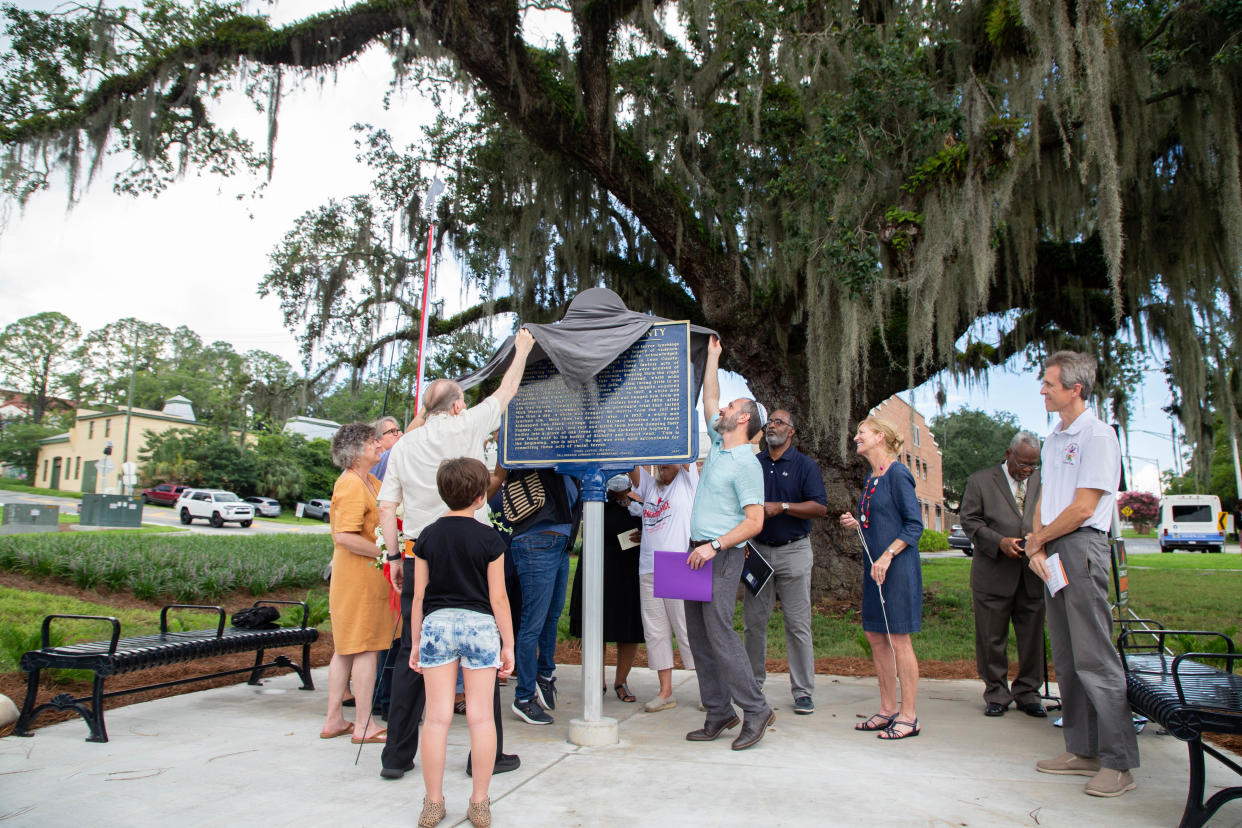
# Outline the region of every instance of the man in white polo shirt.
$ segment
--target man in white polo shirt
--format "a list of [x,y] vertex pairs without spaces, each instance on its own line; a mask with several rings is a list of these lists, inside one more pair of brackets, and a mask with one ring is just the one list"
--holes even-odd
[[[426,423],[409,431],[393,446],[378,498],[379,522],[385,539],[397,539],[397,505],[404,505],[405,551],[391,542],[387,550],[395,585],[401,592],[402,624],[401,647],[394,666],[387,736],[381,758],[381,778],[398,779],[413,768],[424,704],[422,677],[409,668],[409,657],[414,648],[410,625],[413,594],[413,547],[420,532],[449,510],[436,488],[436,474],[442,461],[462,456],[483,460],[485,439],[499,426],[503,412],[518,390],[534,340],[530,331],[523,327],[515,336],[513,356],[497,390],[473,408],[467,406],[461,388],[453,381],[443,379],[432,382],[424,393],[422,410]],[[514,770],[520,765],[517,755],[503,754],[503,730],[500,717],[499,689],[493,699],[498,743],[494,774]],[[475,515],[481,523],[490,524],[486,504]],[[472,772],[469,756],[466,773]]]
[[1096,379],[1096,360],[1087,354],[1061,350],[1047,359],[1041,390],[1047,411],[1060,414],[1060,420],[1047,439],[1042,452],[1041,494],[1025,549],[1033,570],[1048,581],[1047,555],[1058,553],[1068,584],[1055,595],[1046,595],[1047,622],[1064,713],[1063,726],[1066,754],[1035,763],[1039,772],[1091,776],[1083,791],[1092,796],[1114,797],[1136,788],[1130,770],[1139,766],[1137,739],[1128,708],[1124,672],[1113,644],[1108,592],[1111,558],[1108,537],[1120,475],[1120,448],[1115,432],[1085,407]]

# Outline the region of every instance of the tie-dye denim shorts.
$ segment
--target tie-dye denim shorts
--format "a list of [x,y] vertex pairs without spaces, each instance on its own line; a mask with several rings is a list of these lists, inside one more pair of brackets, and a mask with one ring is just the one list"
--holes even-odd
[[447,608],[434,611],[423,619],[419,651],[419,664],[423,669],[435,668],[459,660],[463,669],[477,669],[496,668],[500,666],[500,638],[494,616],[475,611],[457,608]]

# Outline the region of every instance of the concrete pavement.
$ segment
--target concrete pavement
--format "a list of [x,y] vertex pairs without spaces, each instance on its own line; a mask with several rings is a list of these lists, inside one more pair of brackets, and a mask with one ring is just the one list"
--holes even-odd
[[[1186,746],[1149,725],[1139,737],[1143,766],[1134,772],[1139,789],[1113,800],[1089,797],[1080,792],[1086,778],[1035,773],[1034,760],[1062,752],[1062,735],[1051,723],[1012,711],[996,720],[982,717],[981,685],[975,681],[922,681],[918,707],[923,731],[920,737],[887,744],[851,728],[877,705],[876,680],[818,676],[814,716],[792,715],[787,675],[769,675],[766,691],[777,712],[776,728],[756,747],[736,753],[728,748],[736,729],[712,743],[686,743],[684,733],[702,724],[694,673],[674,674],[677,709],[645,715],[640,704],[657,690],[655,673],[636,667],[629,682],[640,703],[623,704],[609,691],[603,714],[620,719],[620,744],[586,749],[566,742],[569,719],[581,713],[580,668],[566,665],[557,669],[561,694],[551,727],[526,726],[507,712],[513,685],[504,689],[506,750],[521,754],[522,767],[491,782],[495,826],[835,825],[1076,826],[1173,826],[1180,819],[1188,783]],[[378,826],[415,822],[424,792],[419,769],[394,782],[379,778],[379,746],[364,746],[360,764],[348,739],[319,740],[326,697],[327,669],[318,669],[315,692],[300,691],[292,674],[269,679],[263,688],[240,685],[123,707],[108,713],[109,744],[86,743],[86,725],[79,719],[38,730],[33,738],[0,739],[0,821],[10,826],[214,826],[221,825]],[[464,824],[470,781],[464,773],[468,736],[463,716],[454,718],[445,784],[449,825]],[[1227,804],[1211,825],[1242,826],[1242,800]],[[1208,795],[1238,778],[1209,760]]]

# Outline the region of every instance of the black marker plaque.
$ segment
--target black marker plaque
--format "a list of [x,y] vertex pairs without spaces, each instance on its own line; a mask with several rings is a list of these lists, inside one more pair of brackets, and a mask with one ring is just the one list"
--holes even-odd
[[611,464],[634,465],[651,462],[687,462],[696,456],[695,408],[691,395],[688,321],[654,324],[649,331],[596,376],[581,386],[566,382],[549,359],[527,366],[517,394],[507,409],[501,430],[500,463],[507,468],[567,464]]

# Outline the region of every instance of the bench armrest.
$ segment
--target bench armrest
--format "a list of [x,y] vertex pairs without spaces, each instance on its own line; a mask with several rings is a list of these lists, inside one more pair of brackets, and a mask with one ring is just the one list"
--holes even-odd
[[110,622],[112,626],[112,633],[109,648],[108,655],[115,654],[120,635],[120,624],[118,619],[114,617],[68,614],[55,614],[45,616],[42,624],[41,639],[41,648],[47,650],[50,645],[49,636],[50,624],[53,619],[97,620]]
[[[1117,637],[1117,647],[1123,663],[1123,668],[1126,667],[1126,657],[1127,651],[1135,652],[1150,649],[1166,651],[1166,638],[1170,636],[1189,636],[1213,639],[1221,639],[1225,642],[1228,654],[1236,653],[1236,647],[1231,637],[1223,633],[1214,631],[1166,629],[1162,627],[1133,626],[1138,622],[1129,622]],[[1144,645],[1134,642],[1140,636],[1150,636],[1153,640],[1153,645]]]
[[309,612],[308,606],[306,602],[298,601],[291,601],[271,599],[264,599],[255,602],[253,606],[259,606],[265,604],[278,604],[296,606],[302,607],[302,619],[301,628],[306,629],[308,624]]
[[[1183,661],[1193,660],[1190,662],[1203,667],[1211,667],[1203,662],[1207,660],[1222,660],[1226,662],[1224,672],[1229,674],[1233,673],[1235,662],[1242,662],[1242,653],[1235,653],[1232,649],[1232,642],[1230,641],[1230,652],[1226,653],[1186,652],[1175,657],[1170,668],[1180,703],[1185,705],[1186,701],[1182,687],[1180,669]],[[1228,641],[1228,637],[1221,635]]]
[[160,635],[167,635],[167,614],[170,609],[186,609],[213,610],[218,613],[218,617],[217,638],[222,638],[225,624],[226,615],[224,609],[219,606],[172,604],[162,608],[160,615]]

